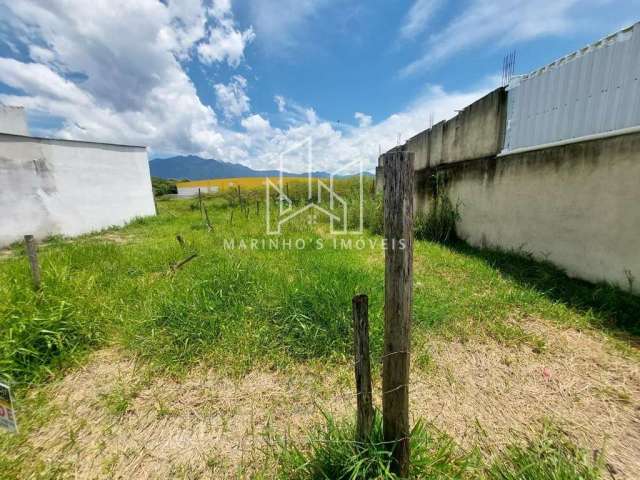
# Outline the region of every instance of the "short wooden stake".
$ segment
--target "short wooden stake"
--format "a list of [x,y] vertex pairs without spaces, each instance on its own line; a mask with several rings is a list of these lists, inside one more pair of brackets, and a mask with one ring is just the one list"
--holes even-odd
[[413,153],[404,152],[394,152],[385,156],[384,167],[384,234],[386,243],[385,258],[385,278],[383,384],[382,400],[383,408],[383,433],[385,441],[393,445],[393,456],[392,471],[402,478],[408,478],[410,462],[409,387],[411,309],[412,303],[412,250],[414,163]]
[[260,210],[260,201],[258,200],[256,200],[256,216],[259,216]]
[[192,260],[197,257],[198,253],[194,253],[177,263],[172,266],[172,270],[175,272],[176,271],[184,265]]
[[368,309],[368,297],[365,295],[358,295],[352,298],[352,313],[354,333],[355,376],[357,397],[357,420],[356,439],[361,442],[366,440],[370,436],[373,424],[374,414],[372,400],[372,389],[370,363],[369,342]]
[[206,223],[208,231],[212,231],[213,230],[212,225],[210,221],[207,208],[203,204],[203,207]]
[[202,201],[201,190],[202,189],[198,188],[198,198],[199,208],[201,215],[201,220],[205,221],[204,220],[203,207]]
[[184,240],[180,234],[176,235],[176,239],[180,245],[183,249],[185,248],[185,244]]
[[35,290],[40,290],[41,286],[41,274],[39,264],[38,262],[37,249],[33,235],[24,235],[25,246],[29,261]]

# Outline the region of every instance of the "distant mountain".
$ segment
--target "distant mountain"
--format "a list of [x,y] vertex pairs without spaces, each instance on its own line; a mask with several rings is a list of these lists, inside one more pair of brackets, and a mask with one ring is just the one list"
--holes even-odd
[[[168,179],[168,178],[196,180],[222,178],[247,177],[257,177],[278,176],[280,172],[277,170],[254,170],[248,167],[238,164],[225,162],[213,159],[207,159],[191,155],[166,158],[158,158],[154,159],[149,162],[151,175],[157,177]],[[300,174],[283,172],[283,175],[291,177],[303,177],[308,175],[306,173]],[[328,177],[331,175],[326,172],[313,172],[312,175],[316,177]]]

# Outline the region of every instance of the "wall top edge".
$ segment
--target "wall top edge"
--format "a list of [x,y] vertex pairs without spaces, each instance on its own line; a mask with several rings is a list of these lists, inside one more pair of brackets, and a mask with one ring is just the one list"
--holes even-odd
[[126,148],[146,150],[147,146],[122,144],[105,142],[98,142],[86,140],[75,140],[43,137],[20,135],[8,133],[0,132],[0,139],[7,139],[14,138],[17,140],[57,143],[78,144],[86,144],[96,146],[112,146]]

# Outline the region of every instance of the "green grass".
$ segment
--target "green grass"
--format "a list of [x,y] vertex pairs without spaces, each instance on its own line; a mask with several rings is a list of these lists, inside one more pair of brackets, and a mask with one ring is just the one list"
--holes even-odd
[[[341,360],[350,354],[350,305],[352,295],[365,292],[369,297],[373,356],[381,354],[384,255],[379,243],[373,248],[334,249],[325,224],[309,226],[303,219],[290,225],[282,239],[305,238],[306,249],[224,249],[224,241],[253,238],[270,241],[264,233],[263,216],[250,211],[248,218],[219,197],[205,199],[215,229],[208,233],[192,200],[159,201],[160,216],[136,220],[124,228],[106,232],[120,241],[105,240],[100,233],[66,241],[57,237],[39,250],[44,281],[41,292],[32,291],[28,265],[21,245],[14,246],[15,256],[0,263],[0,377],[17,387],[43,382],[68,365],[81,360],[86,352],[108,345],[121,345],[171,373],[184,372],[191,363],[213,361],[238,374],[257,365],[279,366],[312,359]],[[415,332],[461,339],[484,334],[507,344],[527,343],[543,351],[544,340],[523,332],[517,320],[529,316],[583,328],[598,327],[631,345],[638,336],[639,298],[612,287],[571,280],[551,266],[507,253],[476,250],[460,244],[445,246],[418,240],[415,244],[414,313]],[[379,199],[368,198],[367,225],[379,229]],[[195,251],[199,255],[175,273],[169,267]],[[362,237],[368,242],[379,242],[381,237],[367,233]],[[179,233],[185,241],[184,249],[174,238]],[[325,249],[314,248],[323,241]],[[353,242],[360,237],[346,237]]]
[[[576,447],[561,432],[547,426],[532,439],[523,439],[510,444],[491,461],[483,460],[478,450],[465,451],[455,444],[451,437],[432,426],[418,422],[412,430],[410,446],[411,458],[410,478],[421,479],[448,480],[596,480],[601,478],[602,458],[591,459],[587,451]],[[394,480],[399,478],[391,471],[391,447],[383,440],[381,416],[376,413],[371,436],[363,442],[355,442],[355,427],[352,421],[337,421],[329,415],[325,416],[326,423],[311,430],[305,442],[293,442],[282,436],[270,438],[270,452],[275,458],[279,474],[277,478],[295,480],[358,480],[363,479]]]
[[[304,218],[289,225],[281,240],[306,239],[305,249],[224,249],[225,241],[253,238],[270,241],[264,232],[264,206],[258,216],[252,207],[247,215],[234,205],[234,199],[222,196],[204,199],[214,228],[210,233],[203,224],[197,204],[190,200],[158,201],[160,216],[135,220],[125,227],[73,239],[51,238],[40,249],[43,287],[40,292],[33,292],[28,264],[22,245],[13,245],[13,257],[0,261],[0,380],[11,383],[22,411],[38,411],[28,418],[20,415],[21,435],[0,437],[0,450],[20,451],[31,429],[39,427],[48,411],[45,400],[34,400],[30,394],[69,367],[82,362],[90,351],[114,345],[142,359],[154,374],[182,375],[198,363],[213,365],[222,374],[240,375],[256,367],[277,369],[305,361],[343,364],[351,358],[351,297],[357,293],[368,293],[373,366],[377,365],[382,351],[384,255],[379,243],[380,219],[380,198],[367,197],[365,248],[335,249],[325,224],[308,225]],[[509,253],[473,249],[458,242],[447,246],[416,240],[414,284],[414,338],[441,337],[464,341],[481,335],[509,345],[529,343],[537,352],[545,349],[544,339],[525,332],[517,321],[530,316],[579,328],[598,328],[610,335],[617,346],[634,345],[639,335],[637,319],[640,298],[612,287],[571,280],[553,266]],[[484,476],[503,479],[572,478],[561,475],[582,465],[569,448],[558,450],[571,466],[549,456],[544,443],[512,448],[497,466],[482,466]],[[418,426],[415,433],[417,464],[444,478],[463,478],[474,463],[446,439],[425,426]],[[305,446],[285,452],[291,462],[314,459],[315,469],[337,456],[337,464],[349,463],[360,450],[349,447],[331,452],[316,451],[310,458]],[[125,414],[137,390],[123,387],[103,396],[104,407],[115,416]],[[557,477],[526,476],[517,469],[531,461],[538,465],[547,460],[557,467]],[[385,455],[373,441],[358,470],[383,468]],[[13,460],[0,456],[0,470],[20,472],[21,462],[33,462],[28,458]],[[337,425],[313,435],[343,438],[347,431]],[[432,362],[427,351],[417,349],[416,362],[427,370]],[[199,256],[175,272],[170,267],[194,252]],[[51,466],[33,464],[30,470],[55,477]],[[175,240],[178,234],[186,241],[183,247]],[[353,246],[360,237],[346,236]]]

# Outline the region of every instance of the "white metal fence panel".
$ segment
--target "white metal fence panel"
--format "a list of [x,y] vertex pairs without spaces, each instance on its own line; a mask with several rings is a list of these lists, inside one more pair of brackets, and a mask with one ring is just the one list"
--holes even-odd
[[640,125],[640,26],[639,22],[529,74],[514,78],[508,88],[508,107],[506,132],[503,153],[519,149],[628,128]]

